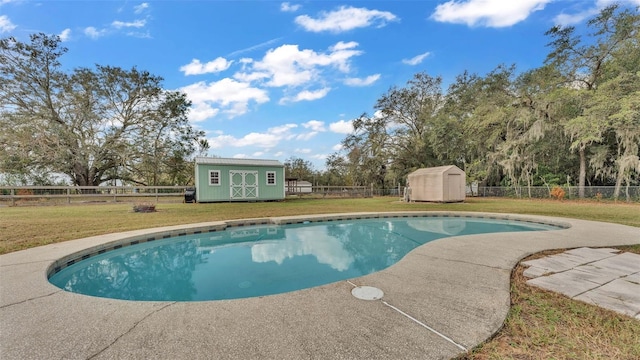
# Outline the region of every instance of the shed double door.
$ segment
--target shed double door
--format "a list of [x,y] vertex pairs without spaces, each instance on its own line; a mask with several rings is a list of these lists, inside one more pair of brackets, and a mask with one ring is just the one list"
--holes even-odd
[[230,199],[258,199],[258,171],[249,171],[239,170],[237,171],[230,171]]

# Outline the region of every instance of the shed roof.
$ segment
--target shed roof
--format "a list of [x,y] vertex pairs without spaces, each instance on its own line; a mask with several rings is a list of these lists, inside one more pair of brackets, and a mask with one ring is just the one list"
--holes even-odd
[[284,167],[284,165],[277,160],[259,159],[249,159],[227,158],[200,157],[196,157],[195,161],[197,165],[198,164],[228,165],[235,165],[258,166],[265,166]]
[[425,168],[418,169],[408,175],[417,175],[436,174],[443,173],[453,168],[457,169],[459,171],[463,171],[454,165],[447,165],[449,166],[444,166]]

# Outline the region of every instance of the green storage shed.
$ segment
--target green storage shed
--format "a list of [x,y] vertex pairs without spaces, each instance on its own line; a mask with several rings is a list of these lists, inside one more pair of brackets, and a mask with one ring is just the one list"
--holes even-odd
[[260,201],[283,200],[285,196],[285,188],[284,165],[276,160],[197,157],[195,161],[195,172],[196,202],[246,201]]

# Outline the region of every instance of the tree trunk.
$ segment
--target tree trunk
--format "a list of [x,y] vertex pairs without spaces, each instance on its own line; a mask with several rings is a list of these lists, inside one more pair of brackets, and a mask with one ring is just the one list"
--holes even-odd
[[584,198],[585,194],[586,174],[586,158],[585,151],[584,147],[581,147],[579,151],[580,162],[579,173],[578,195],[580,199]]
[[624,180],[624,173],[626,169],[623,167],[618,170],[618,173],[616,177],[616,182],[614,190],[614,200],[618,201],[623,180]]

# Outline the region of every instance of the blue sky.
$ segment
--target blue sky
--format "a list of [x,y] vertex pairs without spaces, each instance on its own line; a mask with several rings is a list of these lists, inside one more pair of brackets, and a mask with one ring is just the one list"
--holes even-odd
[[[583,27],[586,19],[614,0],[550,0],[300,1],[120,1],[0,0],[0,37],[13,36],[26,43],[30,34],[40,32],[59,35],[69,51],[62,59],[63,66],[69,69],[97,64],[142,69],[163,77],[166,89],[185,91],[193,103],[189,118],[194,127],[204,130],[211,145],[210,156],[287,160],[293,156],[311,161],[317,169],[323,169],[326,156],[339,150],[341,141],[351,130],[351,121],[363,113],[373,114],[376,100],[393,86],[403,86],[415,73],[425,72],[433,76],[442,76],[445,86],[465,70],[483,75],[500,64],[514,64],[522,71],[540,66],[547,53],[545,31],[556,24]],[[640,0],[625,0],[626,5],[640,5]]]

